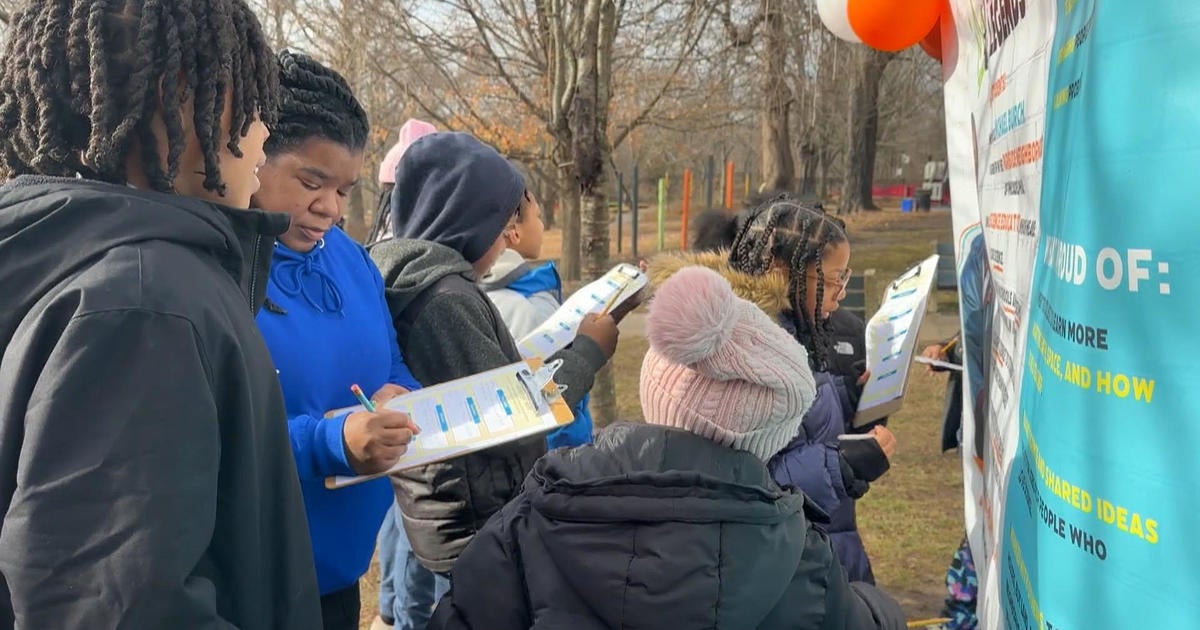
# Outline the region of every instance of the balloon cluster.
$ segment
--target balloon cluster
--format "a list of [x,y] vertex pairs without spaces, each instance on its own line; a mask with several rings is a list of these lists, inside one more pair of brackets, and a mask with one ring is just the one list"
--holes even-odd
[[827,28],[841,39],[885,51],[899,51],[919,44],[924,51],[936,60],[941,61],[941,22],[943,14],[950,11],[944,0],[815,0],[819,16]]

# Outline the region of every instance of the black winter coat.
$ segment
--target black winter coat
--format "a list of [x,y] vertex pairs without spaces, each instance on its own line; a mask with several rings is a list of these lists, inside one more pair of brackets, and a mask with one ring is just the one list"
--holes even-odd
[[825,535],[810,524],[805,496],[781,490],[772,480],[763,462],[749,453],[726,448],[693,434],[652,425],[618,424],[603,430],[594,445],[553,451],[537,463],[521,495],[487,524],[461,557],[453,572],[451,592],[440,602],[429,630],[622,629],[897,629],[906,627],[898,604],[869,585],[848,583]]
[[318,593],[298,477],[290,449],[284,404],[272,361],[255,325],[254,313],[263,300],[272,244],[288,225],[287,216],[231,210],[198,200],[77,179],[21,177],[0,190],[0,444],[0,629],[165,628],[320,629]]

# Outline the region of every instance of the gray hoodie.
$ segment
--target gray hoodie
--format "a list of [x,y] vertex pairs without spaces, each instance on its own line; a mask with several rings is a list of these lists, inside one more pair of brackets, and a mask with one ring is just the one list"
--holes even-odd
[[[422,384],[433,385],[513,363],[522,359],[497,309],[477,285],[475,274],[463,255],[450,247],[427,241],[393,239],[376,244],[369,250],[384,279],[386,296],[401,349],[414,375]],[[490,516],[517,495],[525,476],[546,449],[544,437],[540,435],[455,459],[411,470],[392,476],[404,524],[418,560],[435,572],[446,572]],[[591,388],[595,374],[608,360],[597,344],[589,338],[579,337],[573,345],[549,358],[564,360],[555,380],[568,388],[563,398],[573,407]]]

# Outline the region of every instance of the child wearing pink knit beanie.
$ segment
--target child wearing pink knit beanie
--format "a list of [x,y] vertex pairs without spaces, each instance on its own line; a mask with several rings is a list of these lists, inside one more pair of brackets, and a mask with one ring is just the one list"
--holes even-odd
[[715,272],[701,267],[682,269],[660,287],[651,304],[646,325],[650,345],[643,362],[640,381],[640,396],[646,422],[686,430],[730,447],[751,452],[766,462],[796,436],[801,420],[815,398],[815,385],[805,348],[752,303],[735,296],[728,281]]
[[380,193],[374,226],[368,237],[367,243],[373,243],[392,237],[389,218],[391,193],[394,188],[397,167],[403,155],[410,145],[421,137],[437,132],[437,128],[432,124],[416,119],[408,119],[400,129],[397,143],[391,147],[379,167],[378,178]]

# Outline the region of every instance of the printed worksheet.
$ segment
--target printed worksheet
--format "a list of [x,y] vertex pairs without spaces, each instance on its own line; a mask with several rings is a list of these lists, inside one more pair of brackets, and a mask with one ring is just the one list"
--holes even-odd
[[616,266],[601,278],[583,287],[570,296],[550,318],[517,343],[523,357],[548,357],[571,344],[576,336],[581,322],[587,314],[610,312],[641,290],[648,282],[647,276],[633,265],[623,263]]
[[[558,387],[552,380],[553,367],[547,368],[537,358],[524,361],[400,396],[384,404],[386,408],[407,413],[420,428],[420,432],[395,467],[385,473],[369,476],[337,476],[326,479],[326,487],[332,489],[353,485],[391,473],[451,458],[552,430],[574,420],[574,415],[558,395]],[[349,411],[362,411],[362,406],[329,412],[330,417]]]
[[853,425],[857,427],[878,420],[900,409],[907,385],[909,369],[912,364],[920,328],[936,275],[936,269],[939,257],[935,254],[903,274],[888,287],[879,309],[867,324],[866,337],[866,359],[870,377],[864,388]]

